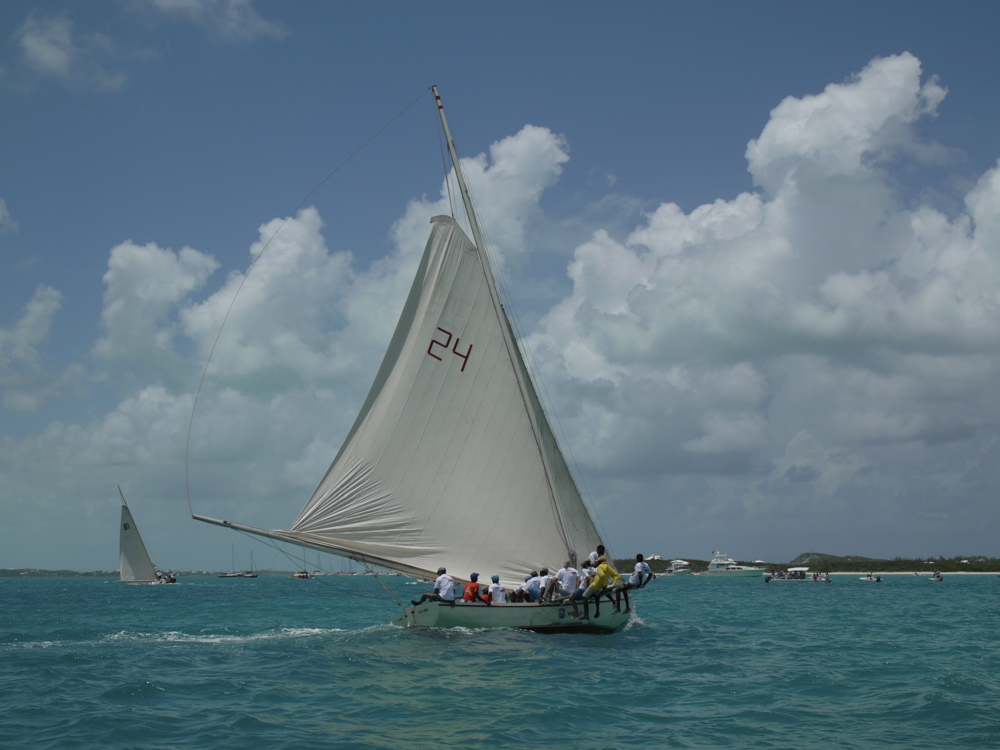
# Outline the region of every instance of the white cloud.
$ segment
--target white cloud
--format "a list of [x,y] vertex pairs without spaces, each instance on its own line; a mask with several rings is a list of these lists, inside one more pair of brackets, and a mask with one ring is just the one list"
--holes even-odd
[[6,200],[0,199],[0,233],[12,233],[17,231],[18,227],[17,223],[12,219],[5,201]]
[[253,4],[253,0],[140,0],[140,2],[164,13],[183,18],[195,24],[212,30],[228,41],[247,42],[263,37],[282,39],[288,34],[280,25],[264,18],[258,13]]
[[74,87],[101,90],[114,90],[121,87],[127,79],[123,73],[107,70],[106,59],[115,57],[116,51],[114,45],[107,36],[97,33],[81,34],[77,32],[72,21],[64,16],[38,18],[33,16],[28,18],[16,33],[26,67],[37,75],[56,78]]
[[[355,323],[354,316],[365,317],[370,311],[375,319],[383,315],[380,309],[351,310],[346,293],[359,278],[351,267],[352,259],[349,253],[330,254],[321,233],[322,222],[316,209],[309,208],[290,218],[272,221],[260,228],[260,240],[249,250],[255,261],[249,273],[231,272],[224,286],[204,301],[180,312],[185,335],[195,344],[203,360],[216,347],[211,370],[213,377],[256,379],[257,387],[284,390],[290,377],[296,381],[329,380],[343,374],[357,359],[358,343],[348,330],[346,340],[338,334]],[[225,327],[216,345],[216,338],[225,319]]]
[[758,139],[750,141],[746,153],[751,174],[769,195],[776,195],[778,188],[789,188],[799,169],[811,169],[826,178],[842,175],[855,175],[868,170],[868,159],[884,159],[915,142],[910,127],[921,118],[934,115],[946,92],[934,78],[921,85],[919,60],[908,52],[897,56],[873,60],[859,75],[844,84],[829,84],[822,94],[800,98],[788,97],[772,111],[771,118]]
[[[493,144],[489,153],[463,159],[463,172],[477,203],[476,209],[500,270],[529,251],[525,244],[526,232],[531,222],[541,216],[539,202],[544,191],[556,183],[562,172],[562,165],[569,160],[568,145],[564,137],[542,127],[526,125],[516,135],[507,137]],[[418,238],[421,251],[428,231],[426,222],[429,215],[452,213],[447,186],[443,185],[438,199],[413,201],[394,229],[394,238],[399,245],[407,238],[412,241]],[[455,215],[464,223],[465,213],[455,187],[450,191],[457,204]]]
[[4,409],[16,412],[30,412],[38,409],[53,387],[53,378],[45,369],[38,349],[48,338],[53,319],[62,304],[62,295],[52,287],[41,286],[36,289],[30,302],[25,306],[22,317],[10,327],[0,329],[0,387]]
[[[920,152],[911,126],[937,112],[945,92],[933,79],[921,84],[919,60],[905,54],[872,61],[859,75],[816,96],[785,99],[747,152],[750,171],[764,192],[704,205],[687,214],[671,203],[660,206],[622,242],[600,231],[578,248],[569,269],[574,291],[551,310],[529,341],[557,399],[557,412],[571,415],[567,428],[589,464],[634,468],[637,456],[668,483],[699,472],[719,477],[731,503],[776,512],[789,497],[834,499],[853,492],[881,507],[903,504],[921,464],[938,468],[953,445],[975,452],[998,433],[1000,410],[993,397],[1000,370],[999,170],[990,170],[966,197],[966,213],[951,218],[924,204],[906,209],[894,189],[893,165]],[[951,491],[971,491],[972,477],[948,474]],[[803,434],[816,448],[802,455]]]
[[[817,95],[783,100],[746,151],[750,172],[760,189],[684,211],[674,204],[659,205],[627,234],[597,226],[566,266],[571,290],[542,317],[526,340],[553,406],[610,530],[646,546],[680,524],[710,548],[722,517],[733,534],[774,534],[791,516],[832,530],[838,514],[846,519],[822,539],[849,540],[856,520],[896,526],[922,544],[942,527],[935,505],[943,497],[967,505],[998,482],[1000,413],[994,391],[1000,372],[1000,165],[982,176],[954,216],[899,197],[894,170],[934,149],[919,139],[917,124],[941,110],[945,91],[934,79],[923,81],[918,59],[906,54],[874,60],[858,75]],[[396,251],[363,269],[350,254],[329,249],[315,208],[266,223],[251,250],[252,271],[233,271],[211,286],[215,260],[199,252],[123,243],[110,251],[100,340],[93,349],[102,361],[144,374],[106,415],[89,423],[54,425],[36,438],[2,446],[0,466],[13,466],[29,449],[64,459],[67,466],[112,467],[150,477],[181,460],[191,403],[205,361],[226,316],[191,434],[195,491],[228,512],[238,500],[276,525],[288,522],[323,471],[356,412],[391,334],[434,214],[449,212],[445,189],[439,197],[413,201],[391,231]],[[465,164],[500,261],[515,274],[529,252],[533,223],[546,222],[539,203],[569,158],[565,139],[543,128],[528,126]],[[9,361],[30,362],[58,306],[58,294],[38,293],[38,311],[0,334],[0,351]],[[644,529],[607,506],[615,500],[642,514]],[[991,506],[982,508],[973,530],[1000,520]],[[69,467],[57,481],[72,485]]]
[[175,367],[177,326],[175,317],[177,308],[194,291],[200,289],[218,265],[215,260],[186,246],[178,253],[149,244],[141,246],[126,241],[112,249],[103,280],[106,286],[101,320],[105,335],[96,342],[94,350],[97,356],[116,365]]

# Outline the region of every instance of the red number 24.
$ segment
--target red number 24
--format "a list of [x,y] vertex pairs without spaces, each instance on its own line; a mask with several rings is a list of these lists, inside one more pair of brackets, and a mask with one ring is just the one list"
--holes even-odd
[[[433,350],[435,346],[439,346],[446,350],[451,344],[453,333],[439,327],[436,329],[446,335],[447,339],[444,341],[432,340],[428,348],[428,354],[438,360],[442,361],[441,357],[435,354]],[[463,363],[460,371],[464,372],[467,363],[472,349],[471,343],[464,354],[458,351],[458,347],[460,339],[456,336],[454,343],[451,349],[452,353],[462,359]]]

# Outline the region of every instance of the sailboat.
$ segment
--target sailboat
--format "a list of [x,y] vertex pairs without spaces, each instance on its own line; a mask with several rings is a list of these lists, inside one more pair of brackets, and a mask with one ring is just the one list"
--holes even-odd
[[[546,417],[509,321],[486,252],[486,246],[437,88],[432,89],[472,236],[471,240],[452,216],[436,216],[412,286],[376,378],[345,441],[310,498],[288,530],[267,530],[193,514],[194,519],[342,556],[419,579],[435,579],[438,568],[445,565],[460,586],[475,572],[498,576],[509,591],[523,582],[528,572],[579,561],[603,543]],[[625,626],[633,615],[598,605],[589,620],[576,620],[568,603],[512,603],[490,606],[479,602],[432,602],[404,608],[391,622],[406,627],[520,628],[546,632],[568,631],[613,632]]]
[[240,575],[240,577],[245,578],[257,578],[258,576],[257,572],[256,572],[253,554],[253,552],[251,549],[250,556],[250,569],[243,571]]
[[229,572],[222,573],[217,575],[218,578],[241,578],[242,574],[236,570],[235,561],[235,545],[233,545],[231,552],[232,556],[231,563],[231,568]]
[[167,575],[161,574],[151,560],[119,485],[118,489],[122,500],[120,530],[120,581],[130,584],[148,584],[171,583],[176,582],[176,578],[172,573]]

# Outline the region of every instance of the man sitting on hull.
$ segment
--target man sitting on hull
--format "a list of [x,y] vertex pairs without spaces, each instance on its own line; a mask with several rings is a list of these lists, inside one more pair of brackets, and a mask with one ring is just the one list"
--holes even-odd
[[[620,576],[608,563],[604,556],[598,556],[597,561],[597,568],[593,579],[587,589],[577,588],[570,597],[570,601],[573,605],[573,617],[579,620],[589,620],[589,608],[587,604],[590,598],[600,596],[606,587],[616,585],[621,582]],[[584,614],[580,617],[577,601],[582,599],[584,603]]]
[[422,594],[420,599],[411,601],[415,607],[426,601],[440,601],[454,603],[455,597],[455,580],[449,575],[447,575],[446,568],[442,567],[437,570],[438,576],[435,582],[434,592],[432,594],[426,593]]

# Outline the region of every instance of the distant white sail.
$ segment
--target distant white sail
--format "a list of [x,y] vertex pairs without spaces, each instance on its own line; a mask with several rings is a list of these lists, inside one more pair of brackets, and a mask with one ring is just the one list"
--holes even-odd
[[120,580],[129,583],[152,583],[157,581],[156,569],[149,556],[129,508],[122,497],[120,536]]

